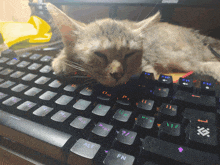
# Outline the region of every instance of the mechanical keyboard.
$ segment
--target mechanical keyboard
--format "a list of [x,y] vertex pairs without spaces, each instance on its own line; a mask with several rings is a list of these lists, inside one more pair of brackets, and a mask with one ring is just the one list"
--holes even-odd
[[49,49],[32,51],[24,53],[18,56],[12,51],[0,57],[0,144],[3,145],[7,143],[20,146],[23,150],[33,151],[44,164],[89,165],[87,164],[106,165],[151,165],[155,164],[168,165],[194,164],[205,165],[210,164],[215,165],[220,164],[220,117],[219,102],[220,100],[218,95],[217,84],[205,81],[201,81],[200,86],[196,88],[192,78],[180,78],[178,83],[173,83],[172,76],[163,75],[161,74],[158,80],[154,80],[152,73],[143,72],[138,76],[132,76],[130,80],[125,84],[115,87],[105,87],[96,82],[90,83],[86,83],[90,76],[80,76],[76,75],[68,78],[55,75],[50,65],[51,61],[55,56],[58,50],[51,48]]

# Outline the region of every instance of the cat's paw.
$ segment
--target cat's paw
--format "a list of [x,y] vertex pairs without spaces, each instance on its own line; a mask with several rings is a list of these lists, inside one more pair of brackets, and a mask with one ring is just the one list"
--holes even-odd
[[60,60],[59,56],[53,60],[51,64],[52,68],[54,71],[56,75],[58,75],[64,73],[65,73],[66,68],[64,63]]

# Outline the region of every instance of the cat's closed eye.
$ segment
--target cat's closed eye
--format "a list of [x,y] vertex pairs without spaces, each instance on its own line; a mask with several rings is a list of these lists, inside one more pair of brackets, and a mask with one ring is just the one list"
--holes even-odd
[[127,58],[133,55],[134,54],[136,53],[134,52],[130,53],[129,53],[125,55],[125,58]]
[[104,54],[99,52],[95,52],[93,53],[99,57],[103,58],[104,60],[108,61],[107,58],[108,57]]

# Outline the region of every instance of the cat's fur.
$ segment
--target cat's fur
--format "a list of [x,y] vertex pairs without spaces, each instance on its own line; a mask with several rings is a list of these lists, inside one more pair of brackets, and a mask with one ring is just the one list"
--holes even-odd
[[[48,2],[47,7],[55,22],[60,30],[65,47],[60,53],[52,62],[52,67],[57,74],[63,74],[70,75],[80,70],[82,74],[89,74],[94,79],[106,86],[114,86],[127,82],[132,75],[140,73],[143,71],[154,73],[155,78],[159,74],[164,73],[181,71],[182,72],[193,71],[197,73],[211,75],[220,82],[220,63],[218,58],[214,56],[203,42],[206,37],[201,35],[194,30],[166,23],[160,22],[161,17],[159,12],[152,16],[140,22],[135,22],[127,20],[114,20],[109,18],[98,20],[88,24],[85,24],[72,19],[64,13]],[[214,42],[220,42],[214,39],[209,39]]]

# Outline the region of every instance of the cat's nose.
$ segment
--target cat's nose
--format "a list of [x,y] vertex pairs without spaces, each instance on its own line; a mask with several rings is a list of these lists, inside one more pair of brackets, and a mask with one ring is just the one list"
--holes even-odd
[[117,82],[123,75],[123,73],[110,73],[111,76],[115,79],[116,79]]

